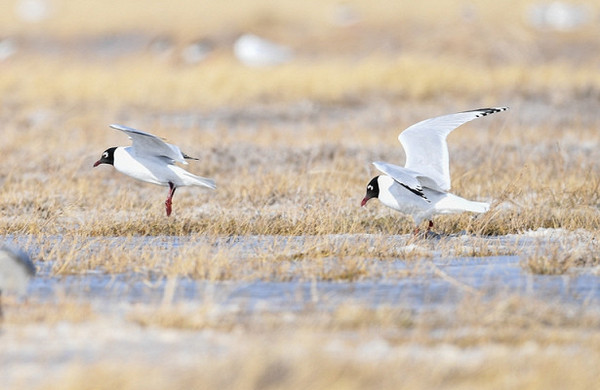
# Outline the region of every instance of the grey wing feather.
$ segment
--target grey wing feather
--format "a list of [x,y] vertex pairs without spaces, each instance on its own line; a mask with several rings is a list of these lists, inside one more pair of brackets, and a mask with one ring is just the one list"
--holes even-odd
[[429,201],[423,192],[423,187],[420,178],[420,174],[417,172],[406,169],[406,168],[384,162],[379,161],[373,163],[377,169],[391,177],[402,186],[419,196],[429,203]]
[[418,172],[436,185],[426,184],[430,188],[448,191],[451,185],[449,167],[449,157],[446,139],[449,133],[461,125],[476,118],[507,110],[507,107],[499,107],[495,108],[484,108],[436,117],[419,122],[409,127],[400,134],[398,138],[404,149],[406,156],[405,168]]
[[175,162],[186,164],[185,158],[190,156],[184,155],[176,145],[169,144],[165,142],[160,138],[152,134],[126,126],[115,124],[111,124],[110,127],[121,131],[127,134],[132,141],[132,147],[135,151],[137,155],[151,157],[164,157]]
[[411,188],[418,190],[422,190],[421,184],[417,178],[418,172],[412,171],[403,167],[381,161],[373,162],[373,164],[378,170],[387,175],[391,177],[396,181]]

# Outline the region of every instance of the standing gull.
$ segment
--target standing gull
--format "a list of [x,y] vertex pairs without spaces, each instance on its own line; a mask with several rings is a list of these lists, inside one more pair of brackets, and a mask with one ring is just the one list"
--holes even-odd
[[423,219],[429,219],[428,232],[433,226],[432,217],[437,214],[447,214],[465,212],[483,213],[489,210],[489,203],[470,201],[448,192],[450,188],[449,154],[446,139],[449,133],[461,125],[474,119],[507,110],[507,106],[496,108],[484,108],[436,117],[419,122],[409,127],[397,136],[406,153],[406,162],[404,167],[379,161],[372,164],[384,175],[375,176],[368,184],[366,194],[360,205],[364,206],[370,198],[378,198],[384,205],[406,214],[411,215],[416,225],[415,233]]
[[113,124],[109,127],[122,131],[127,134],[132,141],[132,145],[127,147],[112,147],[104,151],[100,159],[93,165],[96,167],[101,164],[113,165],[116,170],[131,177],[142,181],[169,187],[169,193],[165,202],[166,214],[170,216],[172,209],[172,199],[176,188],[184,186],[203,186],[213,189],[217,188],[214,180],[194,175],[174,164],[177,162],[188,165],[186,159],[198,160],[181,152],[179,147],[167,143],[157,136],[122,125]]

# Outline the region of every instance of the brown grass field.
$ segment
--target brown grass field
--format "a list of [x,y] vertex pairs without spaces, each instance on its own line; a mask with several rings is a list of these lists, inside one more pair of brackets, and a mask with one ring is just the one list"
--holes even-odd
[[[223,286],[232,283],[274,282],[394,283],[422,275],[430,258],[519,256],[521,270],[533,278],[598,275],[600,136],[600,7],[592,2],[571,2],[587,11],[583,24],[566,31],[534,26],[527,20],[536,2],[523,0],[466,2],[328,1],[266,1],[198,2],[55,0],[28,2],[47,7],[45,19],[32,23],[18,13],[25,1],[9,0],[0,7],[0,238],[19,240],[41,270],[33,284],[58,281],[51,299],[44,299],[43,288],[25,301],[5,295],[5,319],[0,328],[0,381],[2,389],[307,389],[502,389],[595,388],[600,378],[600,316],[596,302],[572,306],[510,292],[487,297],[436,269],[434,274],[466,292],[457,304],[420,310],[397,305],[370,305],[350,299],[325,311],[318,306],[332,297],[314,295],[300,310],[234,307],[206,292],[199,301],[169,299],[181,279]],[[469,199],[492,202],[490,212],[436,217],[435,229],[443,238],[429,241],[412,235],[412,221],[374,201],[360,208],[367,182],[377,174],[370,161],[404,162],[403,151],[396,138],[401,130],[425,118],[486,106],[510,106],[510,110],[468,123],[449,136],[453,192]],[[158,134],[198,159],[186,167],[198,175],[215,178],[218,189],[182,188],[175,194],[171,218],[164,216],[165,188],[131,180],[105,165],[91,168],[104,149],[130,142],[108,124],[119,123]],[[163,297],[136,302],[85,298],[60,287],[60,283],[93,276],[142,278],[147,285],[166,280]],[[260,69],[243,66],[232,54],[234,39],[249,31],[290,47],[295,55],[289,63]],[[211,53],[198,63],[184,59],[190,43],[210,41]],[[238,239],[260,242],[250,248],[228,244]],[[560,238],[535,238],[535,231],[558,232]],[[400,259],[412,266],[404,270],[390,266]],[[3,58],[3,42],[15,51]]]

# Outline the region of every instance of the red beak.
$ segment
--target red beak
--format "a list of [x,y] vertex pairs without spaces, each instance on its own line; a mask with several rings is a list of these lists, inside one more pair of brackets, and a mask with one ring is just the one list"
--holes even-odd
[[96,167],[101,164],[101,162],[99,159],[98,161],[94,163],[93,167]]
[[365,197],[361,202],[361,207],[365,206],[365,205],[370,198]]

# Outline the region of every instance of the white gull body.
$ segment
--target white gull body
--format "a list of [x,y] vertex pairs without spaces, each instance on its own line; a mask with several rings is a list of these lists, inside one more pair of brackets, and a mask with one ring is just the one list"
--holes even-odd
[[113,165],[116,170],[126,175],[142,181],[163,186],[169,186],[170,190],[166,203],[167,216],[171,215],[171,206],[172,198],[176,188],[184,186],[201,186],[216,189],[215,180],[195,175],[174,164],[179,163],[187,165],[186,159],[196,159],[182,153],[179,147],[165,142],[160,138],[154,135],[122,125],[113,124],[109,127],[122,131],[132,140],[132,146],[122,147],[124,146],[110,148],[103,152],[101,159],[95,163],[94,167],[103,164]]
[[441,116],[425,120],[411,126],[397,136],[405,151],[406,163],[404,167],[380,161],[372,163],[383,174],[372,179],[367,188],[367,194],[360,205],[364,206],[369,199],[376,197],[386,206],[411,216],[417,226],[427,218],[430,222],[429,227],[433,226],[431,220],[434,215],[467,212],[483,213],[489,210],[489,203],[471,201],[450,193],[451,186],[448,149],[446,139],[449,133],[464,123],[480,117],[507,110],[507,106],[495,108],[485,108]]

